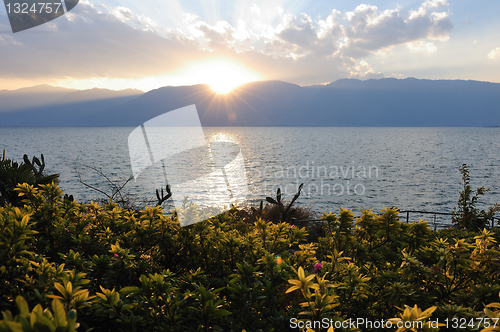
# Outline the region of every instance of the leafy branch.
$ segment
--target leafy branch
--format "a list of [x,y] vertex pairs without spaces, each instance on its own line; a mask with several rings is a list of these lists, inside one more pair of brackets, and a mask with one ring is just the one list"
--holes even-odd
[[293,205],[298,198],[299,198],[301,190],[302,189],[304,184],[302,183],[299,187],[297,192],[294,196],[290,203],[286,206],[285,205],[281,198],[282,198],[281,190],[279,187],[277,190],[276,199],[275,199],[271,197],[266,197],[266,201],[274,205],[278,206],[280,213],[280,221],[283,222],[287,222],[289,218],[289,214]]

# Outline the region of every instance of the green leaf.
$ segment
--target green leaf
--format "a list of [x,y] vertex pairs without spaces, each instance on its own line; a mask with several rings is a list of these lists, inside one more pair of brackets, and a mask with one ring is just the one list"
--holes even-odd
[[125,287],[121,289],[120,288],[120,293],[127,295],[132,293],[136,293],[140,291],[140,289],[138,287],[134,286],[127,286],[129,287]]
[[221,309],[217,311],[217,314],[219,317],[231,315],[231,312],[225,309]]
[[14,322],[10,321],[0,321],[0,331],[18,332],[22,332],[24,331],[22,327],[21,323]]
[[56,324],[56,326],[60,326],[62,327],[67,326],[66,314],[64,308],[64,307],[60,301],[56,299],[54,299],[52,303],[52,305],[53,313]]
[[16,299],[16,303],[19,309],[21,316],[26,317],[28,317],[30,314],[29,308],[27,303],[25,299],[21,296],[17,296]]
[[76,310],[72,309],[67,313],[66,317],[69,327],[71,327],[75,325],[77,317],[77,314]]

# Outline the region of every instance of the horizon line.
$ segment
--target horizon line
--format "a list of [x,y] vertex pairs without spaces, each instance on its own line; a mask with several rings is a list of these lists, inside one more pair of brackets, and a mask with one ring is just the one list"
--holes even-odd
[[[447,78],[437,79],[409,77],[400,78],[394,77],[370,78],[363,79],[361,78],[355,78],[345,77],[347,78],[342,78],[329,82],[306,85],[302,85],[278,79],[260,80],[247,82],[238,86],[226,94],[229,94],[238,89],[249,84],[264,82],[280,82],[298,86],[304,88],[311,87],[326,86],[333,83],[344,80],[361,81],[373,81],[390,79],[397,80],[405,80],[412,79],[422,81],[460,81],[477,82],[495,84],[500,84],[500,82],[485,81],[474,79],[465,79],[461,78],[455,79],[445,79]],[[181,85],[167,85],[149,90],[144,90],[136,88],[113,89],[102,87],[94,87],[85,89],[71,88],[59,85],[54,85],[47,83],[43,84],[40,84],[13,89],[1,89],[0,92],[12,92],[24,89],[29,89],[39,87],[62,88],[60,89],[72,90],[73,92],[82,91],[99,90],[118,91],[136,90],[145,93],[156,90],[169,87],[190,87],[202,85],[210,87],[208,83],[201,83]]]

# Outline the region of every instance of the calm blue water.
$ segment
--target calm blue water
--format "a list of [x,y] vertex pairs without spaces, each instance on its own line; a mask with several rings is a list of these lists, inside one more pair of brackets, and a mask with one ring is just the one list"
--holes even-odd
[[[500,128],[338,128],[332,127],[310,128],[285,127],[275,128],[216,128],[208,127],[203,130],[207,138],[222,133],[239,145],[244,158],[249,190],[246,204],[254,204],[275,192],[279,186],[284,190],[285,198],[291,199],[300,183],[304,183],[304,189],[298,202],[308,206],[315,211],[337,211],[339,206],[349,208],[358,213],[362,207],[376,209],[394,206],[404,209],[450,212],[458,199],[460,176],[458,168],[463,162],[469,166],[473,188],[484,185],[492,190],[482,201],[486,207],[500,201]],[[78,173],[84,182],[107,192],[112,192],[104,178],[86,166],[91,166],[100,170],[113,181],[123,181],[132,174],[127,145],[127,137],[134,128],[0,128],[0,149],[6,148],[8,157],[21,161],[24,153],[30,156],[44,154],[49,172],[60,173],[61,187],[68,193],[83,201],[105,197],[80,183]],[[137,181],[128,183],[124,190],[140,200],[153,199],[155,190],[163,185],[163,176],[157,168],[141,175]],[[188,159],[179,161],[179,168],[185,172],[195,161]],[[449,222],[445,217],[437,221],[442,224]]]

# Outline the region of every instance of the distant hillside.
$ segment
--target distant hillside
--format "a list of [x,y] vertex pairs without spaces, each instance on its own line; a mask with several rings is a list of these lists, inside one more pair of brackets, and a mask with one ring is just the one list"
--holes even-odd
[[126,103],[143,94],[140,90],[129,89],[117,91],[102,89],[77,90],[43,85],[11,91],[4,90],[0,92],[0,126],[70,126],[99,126],[99,119],[101,114],[106,114],[112,108]]
[[51,103],[65,95],[72,92],[77,91],[78,90],[55,87],[47,85],[34,86],[34,87],[18,89],[13,91],[9,90],[0,90],[0,113],[30,108],[43,106]]
[[[22,94],[18,91],[0,91],[0,126],[136,126],[160,114],[191,104],[196,104],[202,124],[206,126],[496,126],[500,125],[500,84],[480,81],[399,79],[386,78],[366,81],[344,79],[322,86],[305,87],[278,81],[255,82],[244,85],[227,95],[217,95],[206,85],[174,87],[165,87],[145,93],[135,90],[114,91],[99,89],[79,91],[45,87],[47,94],[27,90]],[[16,100],[16,93],[24,97]]]

